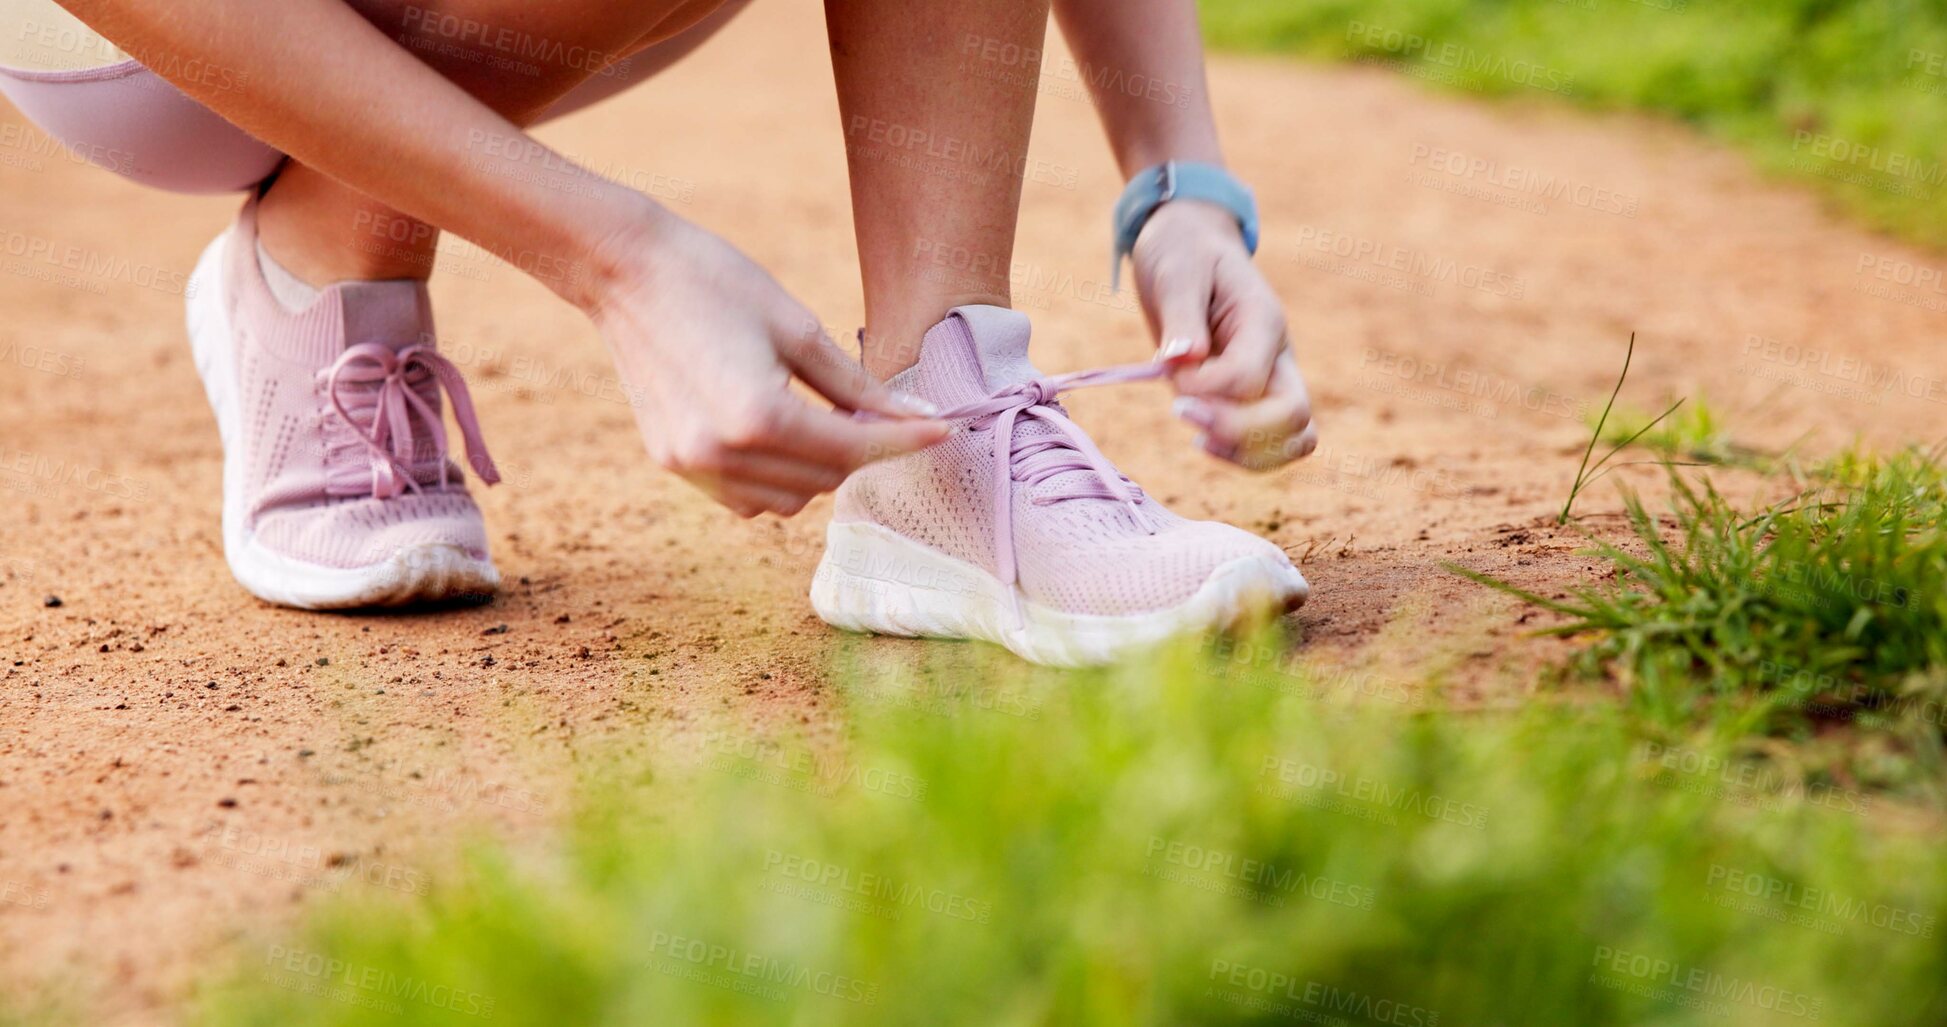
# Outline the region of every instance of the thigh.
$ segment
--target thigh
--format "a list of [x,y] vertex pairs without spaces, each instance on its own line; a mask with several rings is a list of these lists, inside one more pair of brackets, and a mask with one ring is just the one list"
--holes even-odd
[[[154,71],[129,58],[100,35],[49,0],[0,0],[0,37],[12,42],[0,55],[0,90],[18,111],[61,145],[48,144],[41,155],[37,141],[18,144],[34,160],[69,153],[77,163],[93,164],[142,183],[178,192],[205,193],[245,189],[269,175],[283,157],[176,89]],[[0,139],[20,130],[18,126],[0,125]],[[224,75],[223,69],[207,68],[205,74]]]
[[389,38],[466,88],[507,76],[557,85],[564,91],[618,63],[642,47],[680,33],[684,28],[707,19],[723,0],[554,0],[540,5],[530,0],[345,0]]
[[725,0],[719,4],[713,3],[701,14],[678,25],[678,31],[662,36],[652,33],[624,58],[612,67],[587,79],[545,111],[540,117],[541,121],[551,120],[601,101],[658,74],[707,42],[748,6],[749,0]]

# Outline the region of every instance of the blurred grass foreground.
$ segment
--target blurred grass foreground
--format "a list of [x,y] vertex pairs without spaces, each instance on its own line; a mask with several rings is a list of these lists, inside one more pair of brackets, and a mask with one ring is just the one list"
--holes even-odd
[[1939,930],[1947,878],[1931,832],[1880,814],[1874,796],[1741,757],[1706,736],[1645,736],[1617,706],[1539,700],[1517,713],[1454,709],[1409,687],[1353,673],[1322,679],[1288,662],[1282,639],[1179,646],[1137,667],[1055,674],[949,647],[956,664],[928,671],[885,657],[836,669],[841,732],[804,738],[724,724],[699,745],[592,770],[584,807],[554,840],[479,844],[423,896],[368,893],[326,900],[298,935],[252,944],[235,974],[203,993],[195,1022],[226,1025],[505,1023],[526,1024],[1080,1025],[1321,1023],[1350,1025],[1911,1024],[1943,1022],[1947,955]]
[[1213,45],[1236,49],[1382,63],[1424,80],[1479,93],[1562,98],[1597,108],[1644,110],[1672,115],[1745,149],[1765,170],[1810,181],[1876,226],[1934,245],[1947,244],[1947,5],[1930,0],[1256,0],[1203,0],[1205,26]]

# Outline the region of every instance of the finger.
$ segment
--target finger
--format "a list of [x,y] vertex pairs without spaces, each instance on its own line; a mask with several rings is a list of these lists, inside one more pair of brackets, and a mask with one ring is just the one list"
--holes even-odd
[[747,481],[720,480],[714,483],[712,488],[707,489],[718,501],[741,517],[748,519],[767,513],[774,513],[784,517],[790,517],[801,511],[813,497],[809,495]]
[[1175,383],[1181,392],[1193,395],[1244,401],[1256,399],[1264,395],[1278,356],[1291,350],[1283,311],[1275,296],[1264,288],[1253,288],[1248,294],[1220,312],[1216,329],[1217,352],[1213,357],[1193,367],[1183,369],[1175,375]]
[[763,452],[735,451],[726,454],[722,462],[722,477],[729,481],[750,483],[778,489],[798,495],[813,496],[834,490],[843,482],[845,475],[841,470],[821,464],[815,464]]
[[1294,362],[1287,357],[1276,361],[1271,386],[1264,398],[1248,403],[1185,396],[1177,401],[1178,416],[1203,430],[1198,442],[1207,452],[1255,470],[1278,466],[1308,454],[1316,445],[1315,430],[1307,443],[1304,435],[1313,428],[1310,398]]
[[1286,439],[1278,449],[1247,450],[1214,440],[1205,435],[1198,435],[1194,444],[1211,455],[1253,471],[1271,470],[1307,456],[1317,449],[1319,437],[1316,425],[1312,423],[1303,431]]
[[835,411],[816,409],[808,403],[792,402],[779,413],[779,429],[762,451],[848,473],[866,463],[910,453],[941,441],[951,429],[949,423],[936,420],[871,420],[855,418]]
[[1210,314],[1213,286],[1213,267],[1206,262],[1170,262],[1163,257],[1151,281],[1147,307],[1159,341],[1157,360],[1181,367],[1194,367],[1211,353]]
[[895,417],[933,417],[939,412],[935,405],[919,397],[894,391],[866,371],[862,364],[838,347],[813,320],[807,330],[784,341],[779,349],[787,365],[804,382],[839,408],[848,411],[864,410]]

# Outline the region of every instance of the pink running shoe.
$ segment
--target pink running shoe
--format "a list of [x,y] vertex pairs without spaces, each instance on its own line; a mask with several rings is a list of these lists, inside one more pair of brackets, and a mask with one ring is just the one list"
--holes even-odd
[[422,282],[345,282],[324,289],[303,312],[288,312],[271,293],[257,255],[256,200],[250,201],[233,227],[207,247],[189,283],[187,320],[195,361],[217,420],[225,452],[222,517],[225,552],[232,573],[246,589],[266,601],[310,610],[386,606],[490,595],[498,585],[480,512],[463,485],[463,473],[449,462],[440,391],[450,394],[471,463],[486,483],[498,481],[459,372],[434,347],[428,294]]
[[1045,378],[1028,362],[1029,319],[1004,307],[957,307],[925,335],[919,362],[890,381],[892,388],[933,401],[957,424],[953,436],[926,451],[867,465],[842,484],[811,595],[816,612],[834,627],[892,635],[980,639],[1000,644],[1032,662],[1066,665],[1102,664],[1181,633],[1227,627],[1258,611],[1293,608],[1305,600],[1309,586],[1280,548],[1227,524],[1188,521],[1170,512],[1115,469],[1054,399],[1064,390],[1158,377],[1161,369],[1140,365]]

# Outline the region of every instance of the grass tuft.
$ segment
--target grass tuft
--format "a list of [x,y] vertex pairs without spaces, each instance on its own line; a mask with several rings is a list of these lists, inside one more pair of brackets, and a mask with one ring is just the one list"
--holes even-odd
[[1692,718],[1703,712],[1734,713],[1756,731],[1806,737],[1821,723],[1837,721],[1893,730],[1930,765],[1937,765],[1947,710],[1947,481],[1938,451],[1907,450],[1885,458],[1851,453],[1814,469],[1787,499],[1752,514],[1734,506],[1708,480],[1692,483],[1671,467],[1672,509],[1667,518],[1655,517],[1633,494],[1624,497],[1630,534],[1622,544],[1598,540],[1592,552],[1610,565],[1612,573],[1557,600],[1462,567],[1452,570],[1565,617],[1549,633],[1594,636],[1594,643],[1578,654],[1578,669],[1589,674],[1617,671],[1634,696],[1670,721]]

